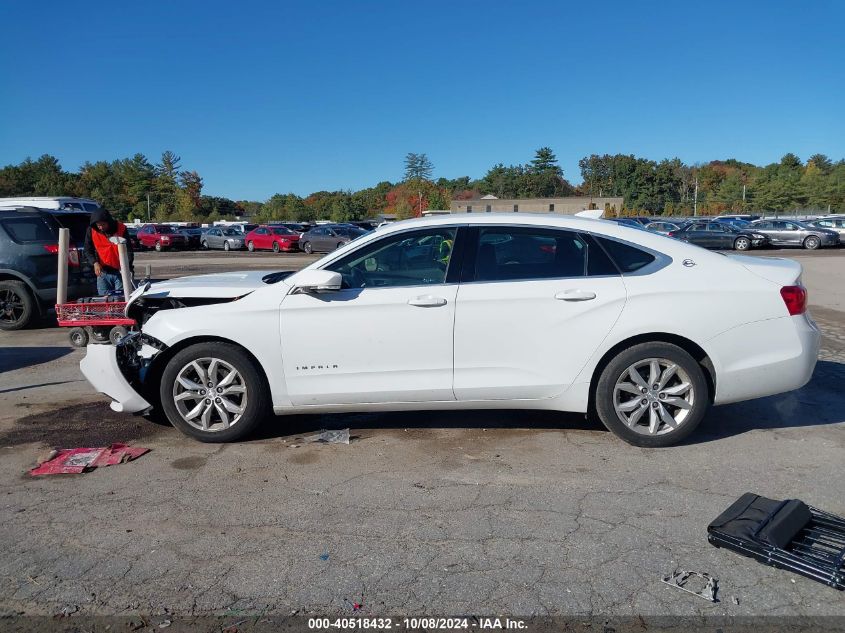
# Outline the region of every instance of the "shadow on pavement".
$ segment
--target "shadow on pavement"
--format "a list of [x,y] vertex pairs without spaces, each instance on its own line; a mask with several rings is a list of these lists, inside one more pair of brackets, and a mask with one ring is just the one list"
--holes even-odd
[[799,390],[761,399],[711,408],[700,427],[688,440],[688,444],[717,440],[756,430],[799,428],[828,425],[845,422],[845,364],[831,361],[818,361],[811,381]]
[[49,362],[54,361],[73,352],[73,347],[4,347],[0,349],[0,373],[7,372]]

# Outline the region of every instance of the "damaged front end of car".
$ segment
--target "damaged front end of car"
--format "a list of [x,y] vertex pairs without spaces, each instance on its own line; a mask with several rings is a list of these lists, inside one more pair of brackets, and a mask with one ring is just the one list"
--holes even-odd
[[[158,401],[159,376],[168,359],[175,350],[149,332],[160,332],[153,324],[162,325],[163,312],[231,303],[240,300],[259,288],[280,282],[293,272],[287,271],[250,271],[242,273],[227,273],[177,278],[153,284],[147,282],[133,292],[126,307],[126,316],[134,320],[137,325],[134,330],[124,337],[115,345],[88,345],[86,357],[79,363],[82,373],[97,391],[112,398],[111,408],[117,412],[144,413],[152,409]],[[187,333],[183,324],[178,340],[184,340]]]

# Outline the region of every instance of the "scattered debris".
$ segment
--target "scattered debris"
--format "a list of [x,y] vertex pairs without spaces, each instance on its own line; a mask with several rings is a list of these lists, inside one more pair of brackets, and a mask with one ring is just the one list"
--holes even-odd
[[348,428],[340,430],[322,430],[316,434],[304,437],[303,441],[311,443],[344,444],[350,444],[350,433]]
[[716,518],[707,528],[709,542],[717,547],[724,547],[772,566],[785,569],[841,590],[845,590],[845,575],[841,572],[845,556],[845,519],[812,507],[797,499],[780,501],[769,499],[753,493],[745,493]]
[[138,447],[130,447],[124,444],[116,443],[108,447],[90,448],[58,449],[50,452],[45,461],[40,461],[38,466],[30,471],[30,475],[76,474],[87,472],[96,468],[121,464],[135,459],[147,453],[151,449]]
[[734,605],[739,605],[739,600],[737,597],[733,596],[732,595],[731,599]]
[[166,628],[170,626],[171,626],[171,620],[165,620],[159,624],[159,628]]
[[[661,581],[686,592],[703,598],[711,602],[718,602],[716,595],[718,588],[718,580],[706,573],[682,570],[679,569],[661,579]],[[703,581],[705,585],[697,590],[687,586],[689,580]]]
[[326,561],[328,560],[330,556],[328,552],[329,551],[327,551],[322,554],[319,555],[319,557],[322,561]]
[[63,607],[61,611],[53,616],[54,619],[65,618],[79,611],[79,607],[76,605],[69,605],[64,607]]

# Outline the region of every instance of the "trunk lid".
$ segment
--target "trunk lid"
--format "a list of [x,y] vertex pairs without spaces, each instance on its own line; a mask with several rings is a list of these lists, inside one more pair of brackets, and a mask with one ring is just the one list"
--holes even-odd
[[736,255],[731,254],[726,256],[742,265],[751,272],[758,276],[781,286],[795,285],[799,283],[802,271],[802,265],[796,261],[783,258]]

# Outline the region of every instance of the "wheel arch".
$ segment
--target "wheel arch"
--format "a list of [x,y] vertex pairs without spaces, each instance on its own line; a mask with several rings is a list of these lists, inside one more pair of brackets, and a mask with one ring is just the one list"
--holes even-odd
[[144,379],[144,398],[160,407],[158,386],[162,377],[165,368],[171,359],[179,352],[195,344],[206,343],[224,343],[232,345],[238,348],[246,354],[254,364],[268,388],[270,387],[267,371],[260,361],[248,348],[237,342],[224,337],[209,335],[201,335],[185,338],[175,343],[155,356]]
[[680,335],[663,332],[652,332],[633,336],[619,342],[606,351],[597,364],[593,372],[590,383],[588,411],[595,412],[595,392],[599,378],[604,369],[618,353],[627,348],[644,343],[667,343],[675,345],[690,354],[704,369],[704,375],[708,388],[708,397],[712,405],[716,390],[716,375],[715,368],[709,356],[703,348],[693,341]]
[[23,283],[30,295],[34,303],[39,315],[43,315],[45,311],[45,307],[42,303],[38,295],[36,288],[30,279],[25,276],[21,275],[15,271],[3,269],[5,270],[0,270],[0,281],[13,281]]

